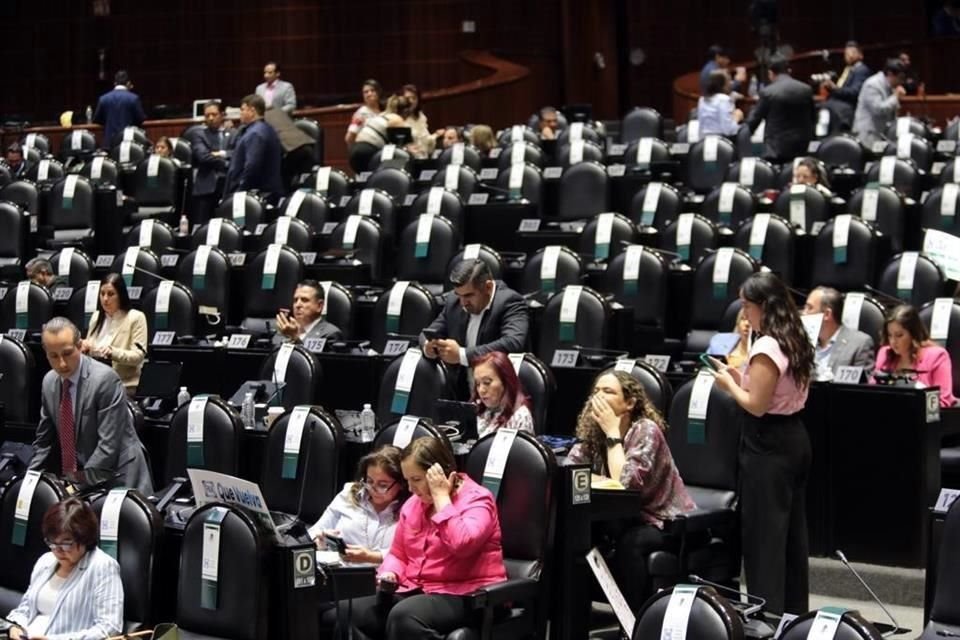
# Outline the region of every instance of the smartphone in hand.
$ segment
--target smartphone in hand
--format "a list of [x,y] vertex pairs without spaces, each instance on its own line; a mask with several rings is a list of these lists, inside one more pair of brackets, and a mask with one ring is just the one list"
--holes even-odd
[[704,353],[699,356],[699,359],[702,364],[711,370],[715,372],[719,370],[715,362],[709,355]]
[[345,554],[347,550],[345,542],[342,537],[329,533],[325,533],[324,536],[329,547],[333,547],[339,554]]
[[444,338],[437,330],[429,328],[423,328],[422,333],[426,339],[429,341],[436,340]]

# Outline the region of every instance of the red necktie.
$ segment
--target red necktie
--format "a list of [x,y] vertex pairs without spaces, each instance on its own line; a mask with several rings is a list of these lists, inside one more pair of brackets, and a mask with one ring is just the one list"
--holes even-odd
[[59,432],[61,452],[62,470],[64,476],[76,471],[77,463],[76,457],[74,409],[70,389],[73,383],[68,379],[64,379],[62,385],[62,390],[59,415]]

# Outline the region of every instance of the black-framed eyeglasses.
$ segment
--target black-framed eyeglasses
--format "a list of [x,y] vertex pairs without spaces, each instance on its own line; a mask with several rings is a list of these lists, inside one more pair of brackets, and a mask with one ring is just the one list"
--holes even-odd
[[44,538],[44,544],[52,551],[58,550],[62,552],[68,552],[77,545],[76,541],[70,540],[71,541],[55,542]]
[[397,484],[397,480],[389,483],[373,483],[368,479],[363,481],[363,485],[369,490],[374,493],[380,494],[382,495],[387,493]]

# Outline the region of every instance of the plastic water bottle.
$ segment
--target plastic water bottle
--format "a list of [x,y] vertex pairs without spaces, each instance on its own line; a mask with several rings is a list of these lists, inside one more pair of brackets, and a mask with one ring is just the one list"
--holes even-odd
[[376,417],[371,407],[371,404],[365,404],[360,414],[361,430],[361,442],[372,442],[375,436],[376,428]]
[[748,95],[751,97],[758,97],[758,81],[756,75],[751,75],[749,84],[748,89]]
[[246,392],[241,409],[241,418],[245,429],[253,429],[255,426],[255,409],[254,396],[252,392]]
[[186,214],[182,214],[179,223],[179,236],[188,236],[190,232],[190,223],[189,219]]
[[188,403],[191,401],[191,396],[186,386],[181,386],[179,392],[177,396],[177,403],[178,407]]
[[85,115],[87,124],[92,124],[93,120],[93,111],[92,107],[88,103],[85,110]]

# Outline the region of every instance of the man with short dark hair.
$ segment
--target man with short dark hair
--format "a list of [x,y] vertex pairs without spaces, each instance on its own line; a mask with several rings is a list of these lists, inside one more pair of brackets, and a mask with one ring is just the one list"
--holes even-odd
[[814,131],[815,111],[812,90],[807,84],[793,79],[789,73],[789,66],[786,58],[778,53],[771,57],[768,69],[769,83],[760,91],[758,102],[747,117],[747,125],[752,133],[765,119],[764,141],[766,146],[765,157],[777,161],[786,161],[805,153]]
[[556,108],[549,106],[545,106],[540,110],[538,122],[540,138],[544,140],[555,140],[559,134],[560,127],[559,114]]
[[139,96],[131,90],[133,86],[126,70],[118,70],[115,75],[114,82],[115,86],[112,90],[99,97],[93,120],[104,126],[104,135],[101,143],[103,148],[109,149],[118,141],[124,129],[130,126],[140,126],[146,120]]
[[301,342],[311,338],[321,338],[331,341],[338,340],[342,337],[341,330],[335,325],[322,318],[325,304],[325,292],[323,287],[317,280],[307,279],[297,283],[293,297],[292,310],[281,309],[276,316],[277,333],[273,341],[278,342],[286,341]]
[[9,169],[10,175],[13,180],[19,179],[25,176],[29,168],[29,163],[26,159],[21,145],[17,142],[13,142],[6,148],[4,160]]
[[461,261],[453,270],[450,276],[455,295],[449,295],[439,315],[427,328],[426,333],[434,333],[439,337],[428,340],[421,334],[421,344],[425,355],[430,358],[439,358],[448,364],[466,367],[477,357],[493,351],[522,352],[526,347],[529,322],[527,305],[523,297],[499,280],[494,280],[488,267],[482,259]]
[[281,164],[282,154],[280,142],[276,133],[264,120],[265,104],[262,97],[255,95],[248,95],[241,100],[240,112],[241,126],[231,159],[224,189],[224,197],[239,191],[259,190],[274,205],[283,191],[281,175]]
[[808,296],[802,314],[807,315],[819,313],[823,314],[820,330],[815,348],[816,380],[828,381],[833,379],[838,368],[842,366],[859,366],[867,373],[871,372],[874,365],[875,355],[873,339],[865,333],[842,325],[843,295],[834,288],[821,286],[813,289]]
[[143,446],[134,429],[133,418],[127,407],[127,395],[119,377],[113,369],[81,353],[79,329],[68,319],[56,316],[43,327],[42,344],[52,370],[44,376],[42,384],[41,414],[34,441],[34,454],[28,468],[53,472],[59,476],[73,476],[80,473],[86,482],[110,481],[113,485],[138,489],[145,495],[152,495],[152,484]]
[[280,69],[276,62],[271,61],[265,65],[263,74],[264,82],[258,85],[255,90],[256,95],[263,97],[267,109],[278,108],[291,115],[296,108],[297,101],[294,86],[290,83],[280,79]]
[[230,148],[235,138],[235,131],[231,128],[226,128],[222,105],[219,101],[211,100],[204,105],[204,127],[194,135],[192,142],[192,160],[195,171],[193,183],[193,194],[191,211],[194,224],[204,224],[211,218],[219,198],[227,168]]
[[[713,71],[720,70],[725,71],[730,77],[729,68],[731,61],[729,50],[718,44],[714,44],[708,50],[708,60],[701,69],[699,86],[700,85],[700,93],[705,95],[710,75]],[[732,82],[731,87],[734,92],[741,92],[747,80],[746,70],[739,66],[731,78]]]
[[28,261],[24,268],[28,279],[32,282],[50,289],[56,280],[52,265],[49,260],[40,257],[36,257]]
[[839,130],[844,131],[850,130],[862,85],[870,75],[870,69],[862,62],[863,54],[859,44],[852,40],[845,43],[844,54],[845,67],[837,81],[827,80],[820,85],[830,94],[828,98],[823,105],[829,110]]
[[896,120],[900,97],[904,95],[905,91],[902,85],[905,77],[902,63],[898,59],[892,58],[886,61],[884,69],[867,79],[861,90],[854,119],[853,132],[865,146],[870,147],[875,143],[887,140],[885,132]]

